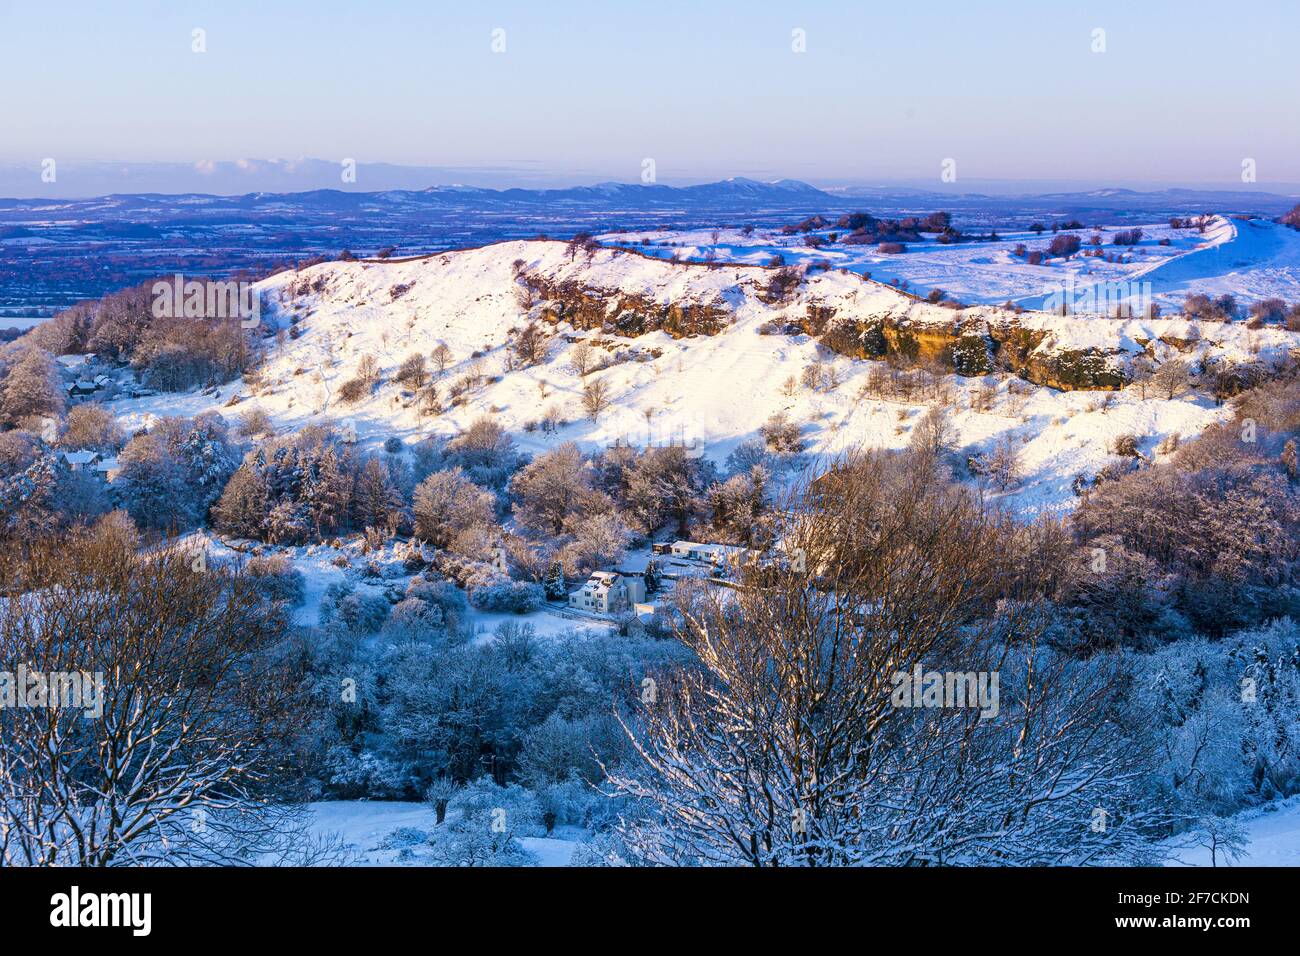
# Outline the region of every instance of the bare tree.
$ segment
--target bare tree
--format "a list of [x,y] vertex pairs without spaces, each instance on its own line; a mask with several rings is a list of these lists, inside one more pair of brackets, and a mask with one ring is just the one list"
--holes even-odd
[[519,334],[515,340],[513,350],[516,357],[526,366],[534,365],[544,360],[547,352],[547,344],[545,335],[536,322],[529,322]]
[[599,417],[611,404],[608,385],[604,380],[597,379],[587,382],[584,386],[582,394],[582,402],[584,410],[592,421],[596,421]]
[[440,344],[431,351],[431,358],[440,375],[444,373],[453,360],[452,353],[449,347],[444,343],[438,343]]
[[912,448],[933,456],[938,456],[952,450],[956,437],[956,431],[941,407],[931,406],[913,428],[910,443]]
[[376,358],[368,353],[362,356],[358,364],[356,378],[368,385],[373,385],[379,381],[381,376],[379,364]]
[[596,362],[595,350],[586,340],[575,343],[570,353],[570,364],[573,371],[581,377],[584,377],[592,371]]
[[1167,400],[1171,400],[1187,389],[1189,382],[1189,371],[1186,363],[1180,359],[1170,359],[1161,364],[1152,375],[1152,382],[1157,389]]
[[1145,401],[1153,373],[1153,363],[1150,357],[1145,353],[1141,353],[1133,358],[1130,364],[1130,381],[1138,387],[1141,399]]
[[[657,864],[689,858],[725,865],[947,864],[952,863],[1055,864],[1143,858],[1147,845],[1136,812],[1101,829],[1087,825],[1095,807],[1128,808],[1145,760],[1111,717],[1115,676],[1106,663],[1080,664],[1041,650],[1037,639],[1046,626],[1051,560],[1021,528],[982,507],[974,494],[943,482],[928,456],[909,455],[896,465],[874,456],[850,460],[789,504],[782,536],[788,561],[748,568],[732,590],[682,588],[678,636],[694,650],[700,664],[656,676],[636,712],[622,720],[642,762],[610,771],[613,791],[645,800],[654,812],[622,827],[623,840],[637,858]],[[979,695],[982,709],[941,698],[934,703],[899,700],[900,680],[922,669],[937,673],[941,691],[949,674],[1000,677],[1000,694]]]
[[417,389],[423,387],[428,379],[427,365],[424,355],[417,353],[413,353],[404,360],[399,368],[396,376],[398,381]]
[[267,604],[254,583],[172,543],[137,554],[134,529],[117,517],[67,541],[34,543],[26,556],[5,555],[0,612],[0,647],[50,685],[40,702],[0,709],[0,861],[16,865],[251,864],[292,855],[290,834],[301,834],[302,817],[270,787],[270,775],[282,765],[287,742],[302,722],[301,679],[278,648],[284,613]]

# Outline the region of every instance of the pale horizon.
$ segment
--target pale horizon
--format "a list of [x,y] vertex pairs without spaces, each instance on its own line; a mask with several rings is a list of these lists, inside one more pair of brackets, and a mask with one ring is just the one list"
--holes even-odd
[[[746,3],[625,5],[492,3],[468,8],[402,1],[370,6],[298,0],[277,4],[125,3],[108,8],[78,0],[63,5],[57,31],[37,6],[9,4],[0,9],[0,53],[19,85],[1,109],[0,165],[35,176],[30,195],[61,195],[38,177],[49,158],[70,174],[81,163],[186,165],[276,156],[461,171],[477,185],[538,186],[640,181],[644,161],[654,160],[658,183],[676,185],[734,177],[799,179],[817,185],[846,181],[964,188],[964,183],[1073,181],[1102,186],[1203,184],[1284,192],[1300,183],[1300,131],[1293,106],[1299,71],[1288,40],[1300,14],[1282,2],[1256,4],[1253,19],[1204,4],[1095,2],[1077,10],[1009,0],[988,4],[935,3],[923,19],[903,8],[837,9],[835,4]],[[948,160],[957,180],[940,180]]]

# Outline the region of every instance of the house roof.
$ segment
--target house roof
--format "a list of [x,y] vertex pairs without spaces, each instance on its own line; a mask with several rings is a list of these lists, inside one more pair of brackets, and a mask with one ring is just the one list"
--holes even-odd
[[99,460],[99,453],[91,450],[64,451],[64,458],[69,464],[76,465],[88,464]]

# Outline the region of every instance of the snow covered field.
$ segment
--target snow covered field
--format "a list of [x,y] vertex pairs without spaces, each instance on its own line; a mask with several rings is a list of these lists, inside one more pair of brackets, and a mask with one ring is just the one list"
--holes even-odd
[[847,245],[840,241],[815,248],[807,243],[810,235],[825,241],[830,232],[846,233],[844,229],[818,229],[807,235],[785,236],[774,230],[758,230],[748,236],[737,230],[708,231],[615,233],[599,237],[609,245],[632,245],[647,254],[699,262],[711,260],[762,264],[778,253],[792,266],[822,261],[887,283],[907,281],[911,290],[923,295],[936,288],[967,304],[999,304],[1010,301],[1030,310],[1038,307],[1067,280],[1079,288],[1098,283],[1132,282],[1151,283],[1151,293],[1166,312],[1175,311],[1187,293],[1234,294],[1244,303],[1275,296],[1291,301],[1300,300],[1300,232],[1263,220],[1235,220],[1216,216],[1203,235],[1194,229],[1172,229],[1166,222],[1142,225],[1143,240],[1135,246],[1112,246],[1117,228],[1088,226],[1075,232],[1085,244],[1094,233],[1101,237],[1103,250],[1132,260],[1120,263],[1078,256],[1048,265],[1032,265],[1012,253],[1019,244],[1032,249],[1045,247],[1053,234],[1027,231],[998,233],[998,240],[940,244],[931,237],[920,243],[908,243],[905,253],[880,253],[875,245]]

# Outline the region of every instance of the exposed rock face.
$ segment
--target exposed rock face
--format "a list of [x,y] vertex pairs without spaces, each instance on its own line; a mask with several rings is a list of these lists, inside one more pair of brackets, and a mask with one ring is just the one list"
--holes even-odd
[[661,330],[677,338],[695,335],[716,335],[731,321],[731,313],[720,301],[659,303],[644,295],[592,287],[574,280],[552,283],[542,276],[526,274],[521,279],[537,299],[538,318],[552,324],[565,321],[582,330],[597,329],[608,333],[632,337]]
[[874,359],[896,356],[906,364],[936,366],[964,376],[981,376],[998,369],[1014,372],[1032,383],[1064,390],[1116,390],[1128,383],[1120,349],[1052,349],[1048,344],[1050,332],[1022,327],[1012,317],[998,322],[956,314],[950,326],[911,320],[905,315],[888,314],[864,319],[832,320],[820,340],[830,349],[853,358]]

